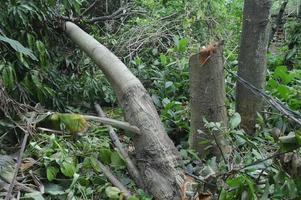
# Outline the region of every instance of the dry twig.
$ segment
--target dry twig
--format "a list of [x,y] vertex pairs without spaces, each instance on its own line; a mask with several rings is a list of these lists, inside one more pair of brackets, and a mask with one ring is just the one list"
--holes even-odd
[[[139,172],[126,151],[122,146],[122,144],[119,139],[112,126],[108,125],[107,126],[109,130],[109,134],[112,141],[118,150],[125,161],[127,166],[128,171],[132,177],[138,185],[138,186],[143,187],[143,183],[141,179],[139,178],[141,177],[139,173]],[[106,117],[105,113],[104,113],[99,104],[95,103],[94,105],[97,112],[100,117]]]

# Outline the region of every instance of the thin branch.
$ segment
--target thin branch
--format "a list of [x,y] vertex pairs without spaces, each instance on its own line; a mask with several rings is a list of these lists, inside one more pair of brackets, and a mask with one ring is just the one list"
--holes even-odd
[[193,178],[199,182],[203,184],[208,185],[213,187],[217,187],[217,185],[206,181],[193,174],[186,171],[184,171],[185,174]]
[[[134,179],[138,186],[143,187],[143,183],[141,179],[139,178],[141,177],[139,172],[127,153],[122,146],[122,144],[119,139],[112,126],[108,125],[107,126],[109,130],[109,134],[112,141],[118,150],[125,161],[127,166],[128,171],[133,179]],[[97,112],[100,117],[106,117],[106,116],[99,104],[95,103],[94,106]]]
[[119,188],[123,195],[127,198],[131,196],[130,192],[127,189],[113,174],[110,169],[99,161],[97,161],[101,169],[104,174],[109,180],[112,184],[118,188]]
[[19,169],[21,166],[22,157],[24,152],[27,141],[29,134],[29,132],[28,131],[24,129],[19,126],[17,127],[21,128],[25,133],[24,137],[23,139],[21,148],[19,156],[18,156],[16,168],[15,167],[13,178],[10,184],[9,189],[5,198],[5,200],[7,200],[11,199],[11,196],[14,186],[15,185],[17,176]]
[[[238,169],[233,169],[232,172],[234,171],[235,172],[240,172],[242,170],[247,168],[258,164],[266,161],[280,156],[286,154],[290,152],[292,152],[295,150],[290,150],[288,151],[275,153],[268,157],[260,160],[258,160],[254,162],[244,166]],[[231,171],[230,174],[232,174]]]
[[89,7],[82,12],[78,18],[80,19],[88,12],[92,9],[97,2],[99,0],[95,0]]
[[[218,148],[225,163],[225,164],[229,164],[228,163],[225,156],[223,151],[218,140],[217,139],[215,133],[211,132],[211,133],[213,136],[216,144]],[[223,134],[224,131],[220,129],[220,130]]]
[[56,133],[62,135],[64,135],[64,132],[63,131],[55,130],[47,128],[41,127],[37,127],[36,129],[46,132]]
[[109,15],[97,17],[93,17],[93,18],[87,21],[90,23],[94,23],[98,21],[105,21],[111,19],[113,19],[121,17],[126,14],[127,15],[126,11],[127,13],[126,7],[122,7],[120,8],[111,14]]
[[89,115],[82,115],[86,120],[90,120],[100,122],[104,124],[110,125],[115,127],[130,131],[130,132],[135,133],[139,135],[140,135],[140,131],[137,127],[132,125],[127,122],[124,122],[113,119],[102,117],[93,116]]

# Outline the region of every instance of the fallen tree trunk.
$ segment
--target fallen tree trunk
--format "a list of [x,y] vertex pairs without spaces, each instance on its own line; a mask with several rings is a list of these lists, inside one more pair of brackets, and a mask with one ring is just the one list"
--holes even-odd
[[138,127],[140,131],[140,135],[134,138],[134,142],[136,153],[137,166],[142,177],[144,188],[157,199],[165,199],[176,200],[181,198],[181,189],[184,182],[184,174],[179,165],[180,157],[178,152],[173,143],[167,135],[162,124],[151,99],[149,95],[141,83],[115,55],[105,47],[98,42],[91,36],[85,32],[72,22],[66,22],[64,25],[64,31],[76,44],[92,58],[101,69],[110,82],[117,95],[118,100],[125,113],[125,119],[131,124]]

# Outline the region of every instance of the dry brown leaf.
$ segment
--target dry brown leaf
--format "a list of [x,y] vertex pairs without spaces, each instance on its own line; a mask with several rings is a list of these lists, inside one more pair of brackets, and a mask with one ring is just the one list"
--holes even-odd
[[37,161],[32,158],[27,158],[23,160],[20,167],[21,171],[25,171],[32,167],[33,165],[37,163]]

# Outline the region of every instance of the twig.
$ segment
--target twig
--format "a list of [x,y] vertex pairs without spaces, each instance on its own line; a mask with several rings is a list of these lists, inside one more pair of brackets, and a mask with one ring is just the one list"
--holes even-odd
[[62,135],[65,133],[62,131],[55,130],[42,127],[37,127],[36,129],[46,132],[56,133]]
[[123,195],[127,198],[131,196],[130,192],[127,189],[113,174],[110,169],[99,161],[97,161],[101,169],[104,174],[109,180],[112,184],[118,188],[119,188]]
[[120,8],[111,14],[109,15],[97,17],[93,17],[93,18],[87,21],[90,23],[94,23],[98,21],[103,21],[116,18],[121,17],[121,16],[126,14],[127,10],[126,11],[126,7],[122,7]]
[[186,171],[184,171],[184,173],[191,177],[195,179],[199,182],[204,184],[207,185],[214,187],[217,187],[217,185],[206,181],[193,174]]
[[[109,134],[112,141],[118,150],[125,161],[127,166],[128,171],[132,178],[134,179],[138,186],[143,187],[143,183],[141,179],[139,178],[141,177],[139,172],[136,167],[133,163],[128,154],[124,149],[122,146],[122,144],[119,139],[112,126],[108,125],[107,126],[109,130]],[[95,103],[94,106],[97,112],[100,117],[107,117],[98,103]]]
[[93,116],[89,115],[81,115],[87,120],[91,120],[103,123],[109,125],[126,130],[131,131],[129,132],[135,133],[139,135],[140,135],[140,131],[137,127],[130,124],[129,123],[120,121],[113,119],[102,117]]
[[25,148],[29,134],[30,133],[22,128],[25,133],[22,143],[22,144],[21,148],[20,153],[17,160],[17,165],[14,171],[13,179],[12,180],[10,184],[9,189],[5,198],[5,200],[9,200],[11,196],[12,192],[13,189],[15,184],[18,172],[21,165],[21,162],[22,158]]
[[22,130],[25,134],[23,139],[20,151],[17,161],[17,163],[16,167],[14,171],[14,174],[10,184],[9,189],[5,198],[5,200],[9,200],[10,198],[15,184],[20,185],[16,180],[18,172],[21,166],[21,163],[23,155],[25,149],[29,134],[33,131],[32,130],[31,124],[36,114],[37,113],[33,113],[29,119],[26,123],[27,127],[27,129],[25,129],[21,126],[18,123],[14,122],[16,126]]
[[92,9],[97,2],[99,0],[95,0],[89,7],[82,12],[78,18],[80,19],[88,12]]
[[295,150],[289,150],[291,151],[279,152],[274,154],[264,159],[258,160],[250,164],[244,166],[238,169],[234,169],[234,171],[240,171],[251,166],[253,166],[266,161],[272,159],[276,157],[278,157],[287,153],[294,151]]
[[265,168],[261,170],[261,173],[260,171],[258,178],[257,176],[256,183],[258,184],[260,180],[260,179],[264,173],[267,168],[269,167],[267,165]]
[[261,113],[266,114],[272,115],[283,116],[283,115],[278,113],[266,111],[261,111]]
[[[215,133],[211,133],[213,136],[216,144],[218,148],[221,153],[221,155],[226,165],[228,163],[226,159],[223,151],[220,146],[220,144],[217,139]],[[219,130],[222,132],[223,132],[221,129]]]

